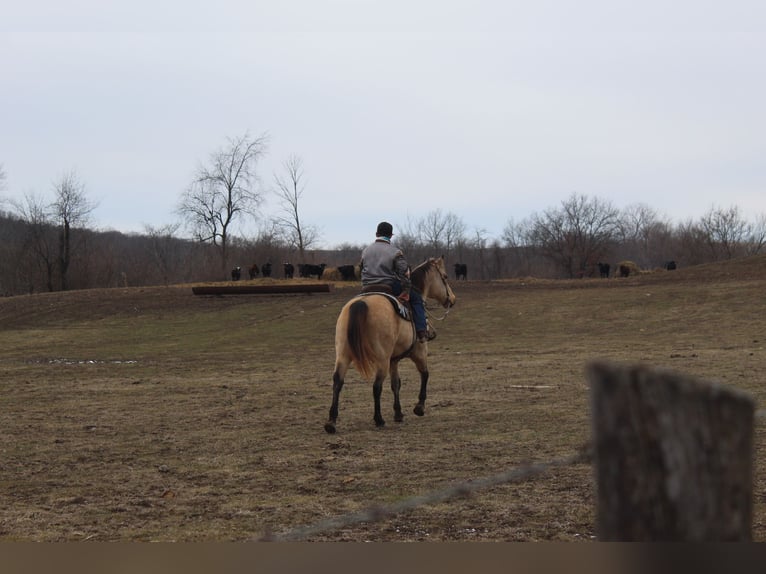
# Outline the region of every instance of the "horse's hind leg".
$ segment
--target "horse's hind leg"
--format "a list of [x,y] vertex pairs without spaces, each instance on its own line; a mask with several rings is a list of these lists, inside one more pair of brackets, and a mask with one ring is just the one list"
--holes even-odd
[[336,369],[333,375],[333,395],[332,404],[329,411],[329,418],[324,427],[327,433],[332,434],[336,432],[336,423],[338,415],[339,405],[339,395],[343,387],[344,381],[345,368],[336,365]]
[[416,366],[420,374],[420,389],[418,398],[418,402],[414,408],[414,413],[418,416],[423,416],[425,413],[425,403],[427,396],[427,385],[429,378],[429,373],[426,358],[418,357],[413,357],[412,359]]
[[400,400],[401,379],[398,370],[398,362],[391,363],[390,370],[391,387],[394,397],[394,405],[393,403],[395,422],[402,422],[404,418],[401,407]]
[[381,427],[385,425],[385,421],[382,416],[381,411],[381,400],[383,382],[386,376],[386,373],[377,372],[373,385],[374,411],[374,419],[376,426]]

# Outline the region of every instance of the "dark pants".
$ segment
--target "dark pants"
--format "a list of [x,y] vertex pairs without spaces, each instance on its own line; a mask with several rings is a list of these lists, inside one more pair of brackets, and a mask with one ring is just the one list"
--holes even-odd
[[412,288],[410,291],[410,303],[413,314],[413,318],[417,331],[427,331],[427,326],[426,315],[423,300],[421,294]]
[[[409,301],[413,316],[413,321],[418,332],[427,330],[427,322],[423,299],[420,293],[414,289],[411,288]],[[384,292],[398,297],[402,291],[402,287],[400,282],[396,281],[392,285],[380,284],[364,286],[361,292]]]

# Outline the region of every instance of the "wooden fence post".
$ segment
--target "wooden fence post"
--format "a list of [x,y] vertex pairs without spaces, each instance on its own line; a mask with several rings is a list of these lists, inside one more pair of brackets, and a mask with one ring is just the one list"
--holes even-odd
[[755,405],[753,400],[743,392],[674,372],[637,365],[624,365],[596,362],[588,365],[586,372],[591,386],[595,479],[597,488],[597,535],[601,541],[747,541],[751,540],[753,447]]

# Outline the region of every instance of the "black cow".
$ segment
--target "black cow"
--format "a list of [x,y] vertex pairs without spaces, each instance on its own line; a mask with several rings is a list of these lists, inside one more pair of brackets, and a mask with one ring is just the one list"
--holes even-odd
[[337,268],[340,274],[343,281],[352,281],[356,279],[355,265],[342,265]]
[[231,274],[232,281],[236,281],[240,280],[241,276],[241,266],[240,268],[239,266],[232,269]]
[[298,264],[299,276],[309,278],[315,275],[320,279],[327,264],[322,264],[318,265],[308,264]]
[[666,270],[675,270],[677,269],[677,265],[675,261],[671,259],[671,261],[666,262],[664,266]]
[[455,263],[454,266],[455,277],[457,281],[461,279],[466,280],[467,278],[467,264],[463,263]]
[[600,277],[603,278],[608,278],[610,274],[610,264],[608,263],[599,263],[601,262],[597,263],[599,269]]
[[249,275],[249,277],[251,280],[258,276],[259,270],[257,264],[254,263],[249,269],[248,271]]
[[284,262],[283,267],[284,275],[285,279],[292,279],[294,275],[294,265],[288,262]]
[[272,266],[271,262],[266,262],[268,263],[263,264],[261,268],[261,272],[264,278],[265,277],[270,277],[272,272]]
[[620,265],[619,267],[619,271],[620,277],[626,278],[629,277],[630,273],[630,267],[626,265]]

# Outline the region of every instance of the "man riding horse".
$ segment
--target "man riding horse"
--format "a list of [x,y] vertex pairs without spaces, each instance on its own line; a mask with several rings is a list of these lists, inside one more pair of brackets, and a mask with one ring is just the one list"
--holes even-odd
[[435,335],[433,331],[429,332],[423,300],[421,295],[417,290],[412,288],[409,266],[401,250],[390,243],[393,235],[393,226],[385,221],[378,224],[375,241],[363,250],[360,263],[362,288],[362,293],[381,292],[396,296],[401,301],[410,304],[419,343],[434,339]]

